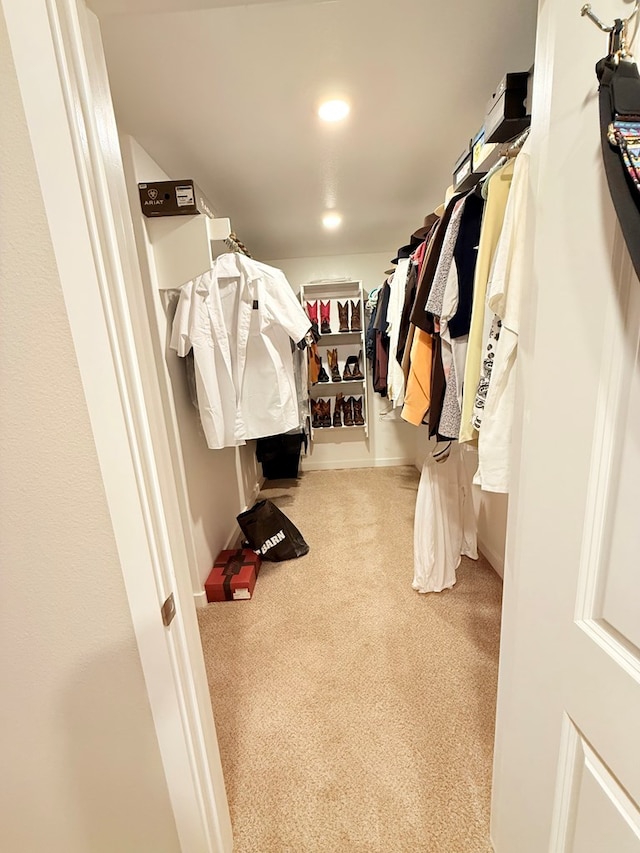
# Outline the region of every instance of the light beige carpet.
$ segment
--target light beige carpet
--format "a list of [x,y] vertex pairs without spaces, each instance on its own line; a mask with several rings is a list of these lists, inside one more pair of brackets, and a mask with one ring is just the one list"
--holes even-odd
[[200,612],[200,625],[235,836],[235,853],[481,853],[489,850],[490,785],[497,678],[501,582],[486,562],[463,560],[454,589],[422,597],[411,589],[413,520],[418,473],[407,467],[306,473],[299,481],[288,481],[263,490],[299,527],[312,549],[306,557],[285,564],[263,563],[253,600],[212,604]]

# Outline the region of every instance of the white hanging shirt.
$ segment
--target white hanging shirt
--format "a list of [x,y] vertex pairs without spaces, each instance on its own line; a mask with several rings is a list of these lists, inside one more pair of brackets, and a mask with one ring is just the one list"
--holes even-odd
[[528,144],[525,143],[516,161],[502,230],[487,291],[487,306],[501,322],[500,334],[495,346],[493,362],[478,441],[478,469],[473,482],[486,491],[505,493],[509,492],[512,435],[516,386],[516,368],[523,290],[529,271],[526,236],[527,226],[526,219],[529,182],[529,163]]
[[396,358],[398,346],[402,314],[404,305],[406,285],[411,262],[409,258],[399,259],[395,272],[389,281],[391,290],[387,316],[389,343],[388,380],[387,396],[394,409],[403,405],[404,399],[405,384],[404,373]]
[[310,327],[310,322],[281,271],[234,253],[226,253],[217,258],[212,269],[182,287],[174,321],[170,346],[183,358],[193,347],[198,401],[203,427],[209,448],[216,449],[244,444],[247,440],[283,433],[298,427],[300,422],[290,340],[297,342],[303,339]]

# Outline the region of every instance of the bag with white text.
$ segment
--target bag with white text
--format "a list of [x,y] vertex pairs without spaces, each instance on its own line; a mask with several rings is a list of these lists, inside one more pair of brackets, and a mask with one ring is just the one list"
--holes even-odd
[[247,541],[249,547],[261,556],[263,560],[278,562],[292,559],[306,555],[309,551],[309,547],[299,530],[283,512],[269,500],[264,500],[257,503],[250,509],[237,516],[238,523]]

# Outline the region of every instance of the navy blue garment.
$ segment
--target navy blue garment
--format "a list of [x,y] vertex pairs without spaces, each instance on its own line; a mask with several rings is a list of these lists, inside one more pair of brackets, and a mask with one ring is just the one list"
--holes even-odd
[[466,198],[465,205],[460,224],[460,229],[456,242],[454,253],[459,285],[459,300],[456,314],[449,320],[448,327],[452,338],[458,338],[468,334],[470,330],[473,300],[475,270],[477,261],[484,204],[483,198],[472,191]]

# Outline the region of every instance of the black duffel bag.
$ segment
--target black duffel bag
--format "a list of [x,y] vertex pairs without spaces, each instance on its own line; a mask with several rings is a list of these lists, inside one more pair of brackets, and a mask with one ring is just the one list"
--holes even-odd
[[250,509],[237,516],[238,523],[247,541],[249,547],[268,561],[278,562],[292,559],[306,555],[309,551],[309,547],[298,529],[284,513],[269,500],[264,500],[257,503]]

